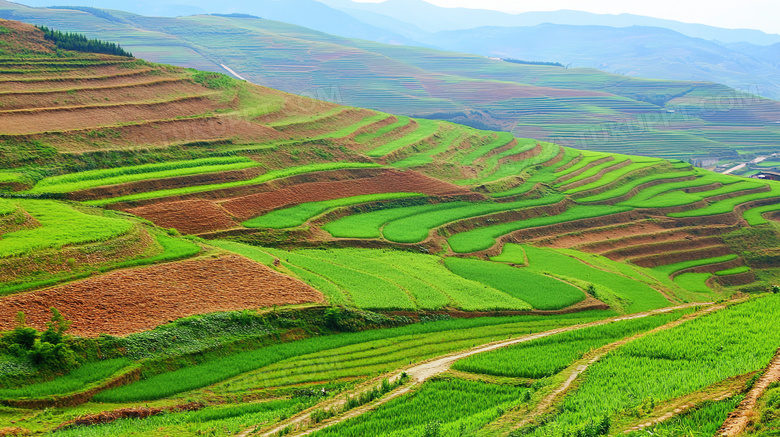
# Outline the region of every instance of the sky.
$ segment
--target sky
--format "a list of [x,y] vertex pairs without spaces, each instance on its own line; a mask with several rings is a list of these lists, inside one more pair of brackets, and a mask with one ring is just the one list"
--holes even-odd
[[[774,0],[640,0],[547,0],[543,2],[524,0],[425,0],[431,3],[445,7],[464,7],[478,9],[491,9],[515,13],[533,11],[553,11],[563,9],[579,10],[602,14],[614,14],[627,13],[674,20],[690,23],[697,23],[726,28],[742,28],[757,29],[765,32],[780,34],[780,1]],[[355,0],[363,2],[379,2],[379,0]]]

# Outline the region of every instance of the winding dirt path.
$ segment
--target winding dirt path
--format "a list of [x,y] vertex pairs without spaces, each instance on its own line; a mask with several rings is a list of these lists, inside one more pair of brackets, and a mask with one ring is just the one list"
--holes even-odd
[[[298,414],[271,427],[260,430],[248,429],[239,436],[272,436],[289,427],[294,430],[287,435],[295,436],[306,435],[313,432],[358,416],[410,391],[417,386],[428,380],[449,370],[451,365],[459,359],[513,345],[538,339],[565,332],[621,321],[636,319],[696,306],[711,306],[703,311],[697,312],[697,316],[722,308],[725,304],[714,306],[710,303],[691,303],[629,315],[555,329],[512,339],[493,342],[464,351],[458,352],[435,358],[413,365],[405,367],[373,379],[349,391],[322,402]],[[325,410],[342,407],[349,396],[356,396],[377,386],[384,378],[394,382],[404,372],[411,378],[410,382],[398,388],[382,398],[310,427],[312,414],[315,410]],[[591,361],[586,364],[576,363],[574,371],[561,386],[543,400],[536,409],[538,413],[549,408],[558,396],[565,392],[579,375],[593,362],[597,361],[603,354],[586,359]],[[626,339],[601,348],[616,347],[630,339]],[[541,409],[543,403],[548,404]]]
[[762,396],[770,384],[780,380],[780,348],[774,357],[770,362],[762,376],[758,380],[747,394],[745,398],[729,416],[715,435],[718,436],[736,436],[742,434],[749,422],[755,414],[754,410],[760,397]]

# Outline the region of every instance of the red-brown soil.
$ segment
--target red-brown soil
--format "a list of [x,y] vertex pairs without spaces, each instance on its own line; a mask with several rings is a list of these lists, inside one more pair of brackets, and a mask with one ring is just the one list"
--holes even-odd
[[133,214],[143,217],[164,228],[174,228],[183,233],[195,234],[233,228],[239,225],[231,217],[229,213],[213,201],[196,199],[152,205],[129,210]]
[[620,261],[629,258],[642,256],[663,254],[673,252],[708,247],[723,244],[723,241],[718,237],[714,237],[696,238],[691,236],[686,238],[675,240],[645,244],[634,245],[612,250],[602,253],[602,255],[616,261]]
[[89,189],[80,191],[71,192],[67,194],[68,199],[76,201],[83,201],[122,196],[145,192],[167,189],[173,189],[194,186],[223,183],[247,180],[257,177],[261,171],[257,167],[238,170],[190,175],[184,176],[133,182]]
[[630,262],[641,267],[652,268],[665,265],[688,261],[718,257],[728,255],[734,253],[726,246],[712,246],[703,248],[644,256],[630,259]]
[[647,235],[649,241],[644,239],[640,240],[638,244],[642,242],[657,242],[653,237],[656,232],[661,233],[669,230],[660,223],[646,221],[642,221],[631,225],[621,225],[602,228],[597,228],[570,234],[563,234],[539,240],[536,244],[546,247],[557,248],[570,248],[575,247],[579,250],[587,252],[598,253],[618,247],[622,247],[620,240],[627,237],[641,235]]
[[279,305],[324,301],[322,294],[302,282],[277,272],[263,265],[236,255],[228,255],[220,258],[200,259],[120,271],[46,290],[6,297],[0,300],[0,330],[13,329],[15,316],[18,311],[24,311],[29,325],[39,329],[45,329],[44,323],[51,317],[49,307],[57,307],[72,324],[70,333],[82,336],[96,336],[100,334],[123,335],[146,330],[182,317],[213,312],[249,309]]
[[112,103],[112,104],[159,100],[161,96],[179,96],[196,95],[204,92],[203,87],[183,78],[174,78],[110,87],[84,88],[74,88],[66,91],[40,92],[29,93],[25,92],[0,94],[0,108],[8,110],[62,107]]
[[415,192],[431,195],[464,195],[470,193],[467,189],[431,178],[414,171],[403,171],[387,170],[374,177],[361,179],[330,182],[317,182],[301,184],[264,193],[260,193],[229,200],[221,203],[224,208],[235,217],[244,220],[260,215],[265,212],[288,206],[307,202],[320,201],[368,194],[406,192]]
[[82,129],[122,123],[164,119],[169,118],[171,113],[177,116],[190,116],[200,114],[227,106],[217,104],[207,97],[195,96],[157,103],[146,103],[80,107],[0,112],[3,119],[2,134],[20,135],[45,132],[64,131],[75,129]]

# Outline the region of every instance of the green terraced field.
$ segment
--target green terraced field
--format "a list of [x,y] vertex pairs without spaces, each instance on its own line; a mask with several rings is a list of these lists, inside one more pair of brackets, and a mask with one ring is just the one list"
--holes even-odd
[[453,251],[460,253],[469,253],[487,249],[493,246],[496,242],[496,238],[518,230],[550,225],[571,221],[605,216],[631,210],[631,207],[599,206],[574,206],[561,214],[548,217],[539,217],[526,220],[483,227],[473,230],[456,234],[447,239]]
[[328,211],[336,208],[349,206],[372,202],[419,197],[425,196],[419,193],[388,193],[386,194],[380,194],[364,195],[319,202],[311,202],[302,204],[292,207],[274,211],[249,220],[242,223],[243,226],[250,228],[266,228],[281,229],[299,226],[311,219]]
[[47,193],[64,193],[98,187],[139,181],[217,172],[243,169],[258,166],[256,162],[244,157],[227,157],[223,158],[208,158],[186,161],[179,161],[123,167],[113,169],[95,170],[45,178],[38,182],[28,193],[32,194]]

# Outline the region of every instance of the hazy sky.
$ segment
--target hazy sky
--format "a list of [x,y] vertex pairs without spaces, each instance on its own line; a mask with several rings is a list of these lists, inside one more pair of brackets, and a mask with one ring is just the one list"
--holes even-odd
[[[446,7],[462,7],[499,10],[507,12],[550,11],[564,9],[581,10],[590,12],[611,14],[628,13],[668,19],[691,23],[699,23],[728,28],[749,28],[762,30],[766,32],[780,34],[780,0],[640,0],[547,0],[543,2],[523,0],[425,0],[431,3]],[[381,0],[355,0],[363,2],[378,2]]]

